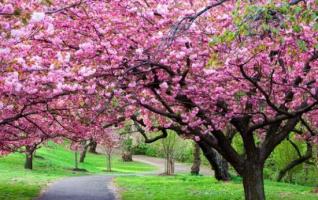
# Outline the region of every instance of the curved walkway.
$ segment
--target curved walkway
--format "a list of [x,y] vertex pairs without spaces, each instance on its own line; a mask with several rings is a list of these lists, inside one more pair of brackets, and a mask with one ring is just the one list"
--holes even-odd
[[[112,180],[114,176],[128,176],[126,175],[139,176],[154,175],[162,173],[164,172],[165,159],[159,158],[155,158],[146,156],[134,155],[132,160],[136,161],[141,162],[155,166],[159,169],[151,172],[144,172],[133,174],[120,174],[84,176],[78,177],[67,178],[56,182],[49,186],[49,188],[36,200],[116,200],[116,194],[115,189],[112,185]],[[191,166],[189,164],[179,163],[175,163],[175,173],[190,173]],[[213,171],[209,168],[204,166],[201,166],[200,174],[209,176],[213,175]]]
[[56,182],[51,185],[48,190],[44,192],[37,200],[116,200],[114,193],[110,187],[112,184],[112,177],[105,175],[98,175],[94,176],[87,176],[67,178]]
[[[163,173],[164,172],[165,164],[165,159],[146,156],[140,155],[133,155],[133,160],[136,161],[145,163],[151,165],[155,166],[159,169],[162,169],[155,172],[159,173]],[[175,163],[175,173],[190,173],[191,169],[191,164],[185,163]],[[213,176],[214,174],[212,169],[206,166],[201,165],[200,170],[200,174],[202,175],[209,176]]]

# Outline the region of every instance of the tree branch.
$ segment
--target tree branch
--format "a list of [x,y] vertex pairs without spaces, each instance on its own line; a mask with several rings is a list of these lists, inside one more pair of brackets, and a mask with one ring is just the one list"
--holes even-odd
[[156,141],[167,137],[168,133],[167,135],[167,131],[168,130],[164,129],[161,130],[162,134],[150,139],[147,137],[146,132],[138,123],[139,122],[134,120],[134,124],[138,131],[144,138],[145,139],[145,143],[152,143]]
[[280,171],[277,178],[277,181],[281,181],[288,171],[289,171],[298,165],[299,165],[310,159],[312,156],[312,147],[310,143],[308,141],[307,143],[307,150],[305,155],[298,158],[292,161],[286,166],[281,170]]

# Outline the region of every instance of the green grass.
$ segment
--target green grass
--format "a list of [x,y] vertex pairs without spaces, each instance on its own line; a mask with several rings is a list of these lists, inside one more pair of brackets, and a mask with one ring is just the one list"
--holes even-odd
[[[45,159],[35,158],[34,163],[34,170],[23,170],[24,159],[24,155],[17,153],[4,157],[0,158],[0,200],[30,200],[38,196],[39,192],[51,182],[58,179],[69,176],[90,175],[88,174],[104,173],[106,163],[105,156],[101,155],[88,154],[85,163],[79,165],[79,167],[88,170],[88,172],[73,172],[74,164],[74,153],[61,145],[49,143],[49,145],[38,150],[36,155]],[[190,200],[194,199],[199,200],[234,200],[243,199],[243,191],[241,183],[239,180],[226,183],[220,183],[210,177],[199,177],[184,175],[171,176],[173,177],[155,176],[120,176],[116,178],[116,183],[121,189],[123,200]],[[309,192],[314,189],[310,187],[266,181],[266,187],[267,199],[272,200],[280,199],[297,200],[303,199],[310,200],[314,200],[318,199],[318,195]],[[133,173],[154,170],[156,169],[151,166],[137,162],[123,163],[119,157],[114,156],[112,165],[115,173]]]
[[[239,200],[243,199],[243,189],[240,181],[235,181],[224,183],[219,182],[210,177],[183,175],[171,176],[173,177],[156,176],[138,177],[140,176],[126,177],[116,177],[116,183],[121,189],[121,194],[123,200],[179,200],[224,200]],[[274,182],[266,181],[265,185],[267,198],[269,200],[279,200],[283,199],[294,200],[300,200],[304,199],[309,200],[314,200],[318,199],[318,195],[310,192],[313,188],[304,186],[294,185]]]
[[[105,173],[106,160],[104,155],[88,154],[84,163],[79,165],[79,167],[88,170],[88,172],[73,172],[71,168],[74,168],[74,153],[70,151],[65,147],[51,143],[45,147],[40,148],[35,154],[44,158],[45,159],[34,158],[34,170],[24,170],[23,166],[24,164],[24,155],[19,153],[15,153],[5,157],[0,157],[0,200],[29,200],[37,196],[42,188],[46,187],[48,183],[61,178],[69,176],[73,176],[86,175],[100,173]],[[142,171],[146,171],[155,170],[155,167],[136,162],[124,163],[118,156],[114,156],[112,164],[114,173],[134,173]]]

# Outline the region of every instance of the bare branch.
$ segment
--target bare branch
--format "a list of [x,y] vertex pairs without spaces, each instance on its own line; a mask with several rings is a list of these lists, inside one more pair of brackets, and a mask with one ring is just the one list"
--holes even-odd
[[164,38],[163,43],[163,44],[159,46],[164,47],[169,47],[178,35],[183,33],[187,31],[195,21],[198,18],[213,8],[221,5],[228,0],[221,0],[217,2],[205,7],[197,13],[193,15],[184,17],[174,25],[173,25],[168,34],[167,37]]
[[164,129],[161,130],[162,134],[150,139],[148,137],[145,130],[139,125],[138,121],[134,120],[133,119],[134,123],[134,124],[140,134],[144,137],[145,141],[145,143],[152,143],[156,141],[167,137],[168,133],[167,135],[167,131],[168,130]]

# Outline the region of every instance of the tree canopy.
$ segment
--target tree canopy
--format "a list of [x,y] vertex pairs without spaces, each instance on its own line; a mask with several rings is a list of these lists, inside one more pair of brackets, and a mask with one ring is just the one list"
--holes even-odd
[[[264,163],[275,147],[293,132],[309,142],[318,143],[318,138],[315,130],[318,114],[318,85],[317,81],[318,49],[318,25],[317,0],[291,1],[241,1],[223,0],[215,1],[129,0],[125,1],[75,0],[70,1],[60,0],[27,1],[21,0],[11,0],[0,2],[0,60],[1,64],[0,91],[0,141],[2,153],[10,152],[17,147],[45,138],[66,137],[76,141],[90,137],[103,129],[128,120],[133,120],[148,131],[162,131],[163,135],[155,137],[152,141],[165,137],[166,130],[170,129],[185,138],[194,139],[206,152],[214,148],[230,163],[243,178],[246,199],[264,199],[262,171]],[[243,141],[245,150],[242,155],[231,146],[232,134],[239,134]],[[235,131],[228,131],[230,126]]]

